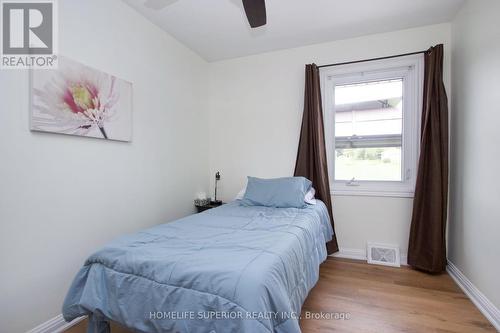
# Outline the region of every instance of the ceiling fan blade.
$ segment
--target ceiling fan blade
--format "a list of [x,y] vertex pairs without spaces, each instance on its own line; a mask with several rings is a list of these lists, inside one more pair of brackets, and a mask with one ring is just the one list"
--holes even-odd
[[265,0],[242,0],[243,4],[250,26],[254,28],[265,25],[267,21],[266,14]]

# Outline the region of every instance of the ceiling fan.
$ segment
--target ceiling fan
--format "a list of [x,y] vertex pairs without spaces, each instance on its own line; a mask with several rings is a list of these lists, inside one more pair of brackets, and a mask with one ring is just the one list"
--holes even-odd
[[[249,23],[251,28],[259,27],[265,25],[267,21],[266,13],[265,0],[242,0],[243,6]],[[179,0],[145,0],[145,6],[152,9],[160,10],[172,4]]]
[[267,21],[266,14],[265,0],[242,0],[246,15],[249,22],[251,28],[254,28],[265,25]]

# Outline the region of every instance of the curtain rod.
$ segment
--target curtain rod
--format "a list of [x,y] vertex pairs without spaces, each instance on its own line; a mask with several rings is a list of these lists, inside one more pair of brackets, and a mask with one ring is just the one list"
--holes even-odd
[[325,65],[317,66],[319,68],[330,67],[344,65],[359,63],[371,61],[383,60],[388,59],[413,55],[420,54],[428,52],[428,50],[424,50],[426,51],[421,51],[409,53],[395,55],[383,57],[375,58],[360,60],[346,62],[329,64]]

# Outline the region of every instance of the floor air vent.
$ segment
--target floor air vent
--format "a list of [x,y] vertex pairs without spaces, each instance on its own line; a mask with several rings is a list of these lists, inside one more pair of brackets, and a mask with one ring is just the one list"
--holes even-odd
[[398,246],[392,245],[373,243],[368,243],[367,248],[367,253],[368,263],[373,264],[384,265],[389,266],[400,267],[400,251]]

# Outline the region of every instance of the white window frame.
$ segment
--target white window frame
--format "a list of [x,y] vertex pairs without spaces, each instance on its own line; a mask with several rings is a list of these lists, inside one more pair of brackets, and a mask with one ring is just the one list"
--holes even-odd
[[[420,131],[421,113],[423,102],[424,55],[412,55],[403,57],[330,67],[321,68],[320,73],[327,154],[327,158],[329,169],[330,188],[333,195],[355,195],[401,197],[413,197],[414,193],[417,171],[417,167],[420,144]],[[335,86],[369,81],[386,80],[391,78],[403,78],[403,118],[402,141],[402,181],[335,181],[335,99],[334,92]]]

